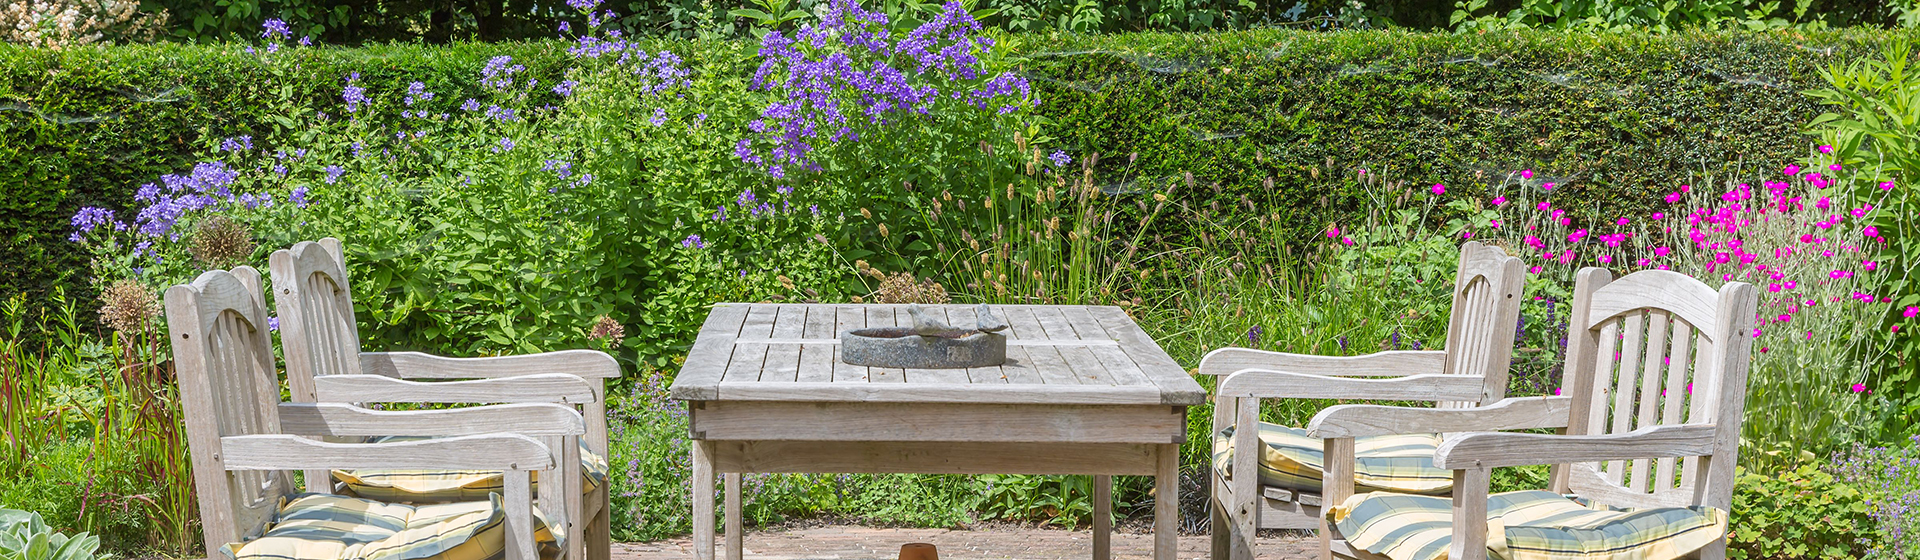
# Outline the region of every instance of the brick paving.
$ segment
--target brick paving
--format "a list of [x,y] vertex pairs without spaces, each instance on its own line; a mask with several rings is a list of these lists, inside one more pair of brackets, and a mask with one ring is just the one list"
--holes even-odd
[[[851,525],[834,526],[750,531],[745,536],[744,557],[753,560],[896,560],[901,544],[916,542],[936,544],[941,560],[992,559],[1029,560],[1090,559],[1092,547],[1090,532],[1053,529],[1005,528],[974,530],[879,528]],[[661,541],[612,544],[613,560],[693,560],[691,536]],[[1258,538],[1257,549],[1261,558],[1295,560],[1316,558],[1317,538],[1275,534]],[[1115,559],[1150,559],[1152,555],[1152,535],[1115,533],[1112,542]],[[1205,559],[1209,557],[1209,536],[1182,536],[1179,540],[1179,559]]]

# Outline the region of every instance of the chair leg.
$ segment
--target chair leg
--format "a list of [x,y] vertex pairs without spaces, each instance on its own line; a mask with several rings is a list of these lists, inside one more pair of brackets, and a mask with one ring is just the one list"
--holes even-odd
[[1111,560],[1111,542],[1112,524],[1111,507],[1112,503],[1111,494],[1112,479],[1110,475],[1094,475],[1093,480],[1093,517],[1092,521],[1093,559],[1098,560]]
[[611,507],[610,496],[607,486],[603,485],[598,491],[601,506],[587,529],[587,559],[592,560],[611,560],[611,540],[610,525]]
[[1210,528],[1211,541],[1209,558],[1217,560],[1224,560],[1230,558],[1233,540],[1233,523],[1227,516],[1225,508],[1217,498],[1210,498],[1210,508],[1211,513]]
[[503,473],[504,543],[506,560],[538,560],[538,554],[534,538],[532,509],[534,504],[529,475],[531,471],[517,470],[508,470]]
[[1179,463],[1180,446],[1176,444],[1161,444],[1158,451],[1156,477],[1154,527],[1154,560],[1177,560],[1178,541]]

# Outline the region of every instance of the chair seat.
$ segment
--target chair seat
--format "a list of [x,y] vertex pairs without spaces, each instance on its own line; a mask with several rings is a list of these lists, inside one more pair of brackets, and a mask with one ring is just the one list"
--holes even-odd
[[[502,492],[502,472],[497,470],[356,469],[332,471],[333,477],[342,482],[346,495],[385,502],[420,504],[478,501],[487,499],[487,495]],[[581,461],[583,469],[583,492],[591,495],[604,485],[608,475],[609,467],[607,458],[587,451],[583,443],[581,451]],[[378,442],[426,439],[416,437],[383,437],[372,440]],[[537,471],[533,479],[536,489],[539,482]]]
[[[1587,506],[1575,500],[1549,491],[1533,490],[1495,494],[1489,497],[1488,546],[1493,557],[1514,560],[1661,560],[1685,557],[1720,538],[1727,532],[1727,512],[1709,507],[1623,509]],[[1452,499],[1388,493],[1356,495],[1327,514],[1350,546],[1397,560],[1433,560],[1446,557],[1452,536]]]
[[[248,542],[228,545],[221,550],[230,560],[495,560],[505,558],[504,511],[498,494],[479,501],[413,506],[327,494],[304,494],[281,506],[267,532]],[[542,560],[554,560],[560,556],[563,548],[535,509],[536,539]]]
[[[1388,491],[1417,494],[1448,494],[1452,487],[1452,471],[1433,467],[1433,455],[1441,440],[1435,433],[1363,437],[1355,439],[1355,484],[1357,493]],[[1322,440],[1308,436],[1303,429],[1262,422],[1259,437],[1264,446],[1260,462],[1260,482],[1267,486],[1317,493],[1321,490],[1324,462]],[[1233,426],[1216,434],[1214,445],[1214,467],[1231,478]]]

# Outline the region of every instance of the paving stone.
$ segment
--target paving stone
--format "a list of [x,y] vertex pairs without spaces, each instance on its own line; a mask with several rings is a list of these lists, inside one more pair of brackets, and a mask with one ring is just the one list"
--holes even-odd
[[[900,544],[926,542],[937,546],[942,560],[992,559],[1027,560],[1077,560],[1091,558],[1091,535],[1084,531],[1006,528],[975,530],[876,528],[860,526],[834,526],[817,528],[748,531],[744,541],[745,557],[752,560],[896,560]],[[691,560],[694,556],[690,537],[643,543],[615,543],[612,548],[613,560]],[[1305,560],[1316,558],[1317,539],[1288,536],[1261,536],[1256,544],[1261,559]],[[1114,559],[1151,559],[1153,538],[1148,534],[1114,534],[1112,542]],[[1179,540],[1179,559],[1208,559],[1209,536],[1182,536]],[[724,538],[716,538],[716,542],[724,546]]]

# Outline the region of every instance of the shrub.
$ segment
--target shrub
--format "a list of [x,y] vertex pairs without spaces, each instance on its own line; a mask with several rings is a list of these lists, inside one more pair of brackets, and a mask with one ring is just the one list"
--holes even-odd
[[1812,464],[1803,464],[1770,476],[1742,469],[1737,477],[1729,527],[1729,557],[1739,559],[1801,559],[1843,560],[1863,557],[1869,543],[1878,541],[1861,486],[1842,481]]
[[0,557],[9,560],[92,560],[99,545],[99,538],[85,533],[70,536],[56,532],[46,524],[39,514],[20,510],[0,509]]
[[1913,435],[1903,442],[1873,447],[1858,443],[1838,460],[1838,472],[1849,482],[1860,486],[1866,495],[1865,504],[1879,532],[1879,539],[1862,539],[1862,545],[1870,545],[1872,553],[1867,557],[1878,559],[1909,559],[1920,556],[1920,544],[1916,544],[1916,536],[1920,536],[1920,435]]

